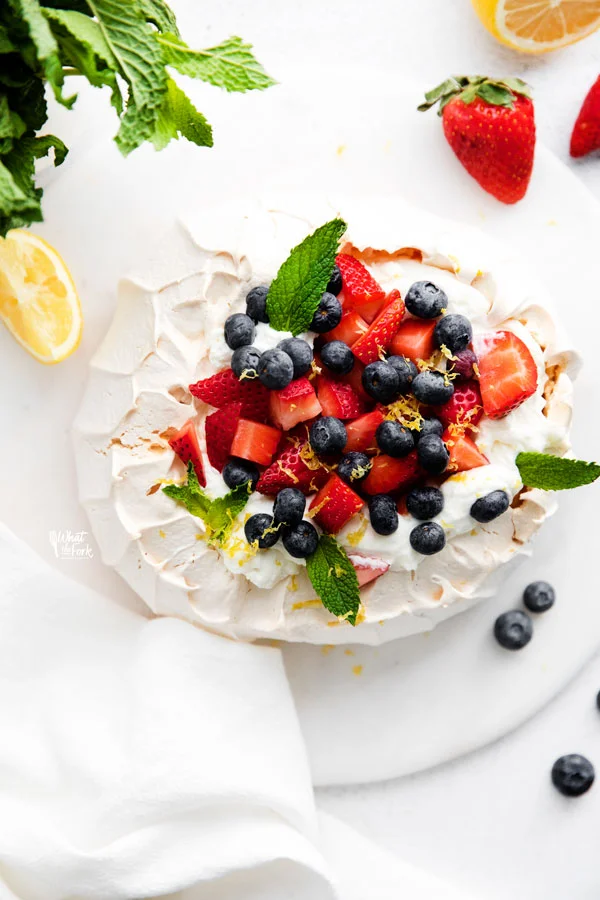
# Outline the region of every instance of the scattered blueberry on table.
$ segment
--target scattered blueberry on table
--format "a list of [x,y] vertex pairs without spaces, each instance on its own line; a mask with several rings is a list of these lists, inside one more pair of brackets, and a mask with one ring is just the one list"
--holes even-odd
[[542,581],[537,581],[528,585],[525,589],[523,596],[523,600],[524,604],[529,611],[536,613],[541,613],[546,611],[552,607],[555,601],[555,590],[548,582]]
[[552,782],[559,792],[568,797],[575,797],[580,796],[589,790],[595,780],[595,771],[591,762],[585,757],[578,754],[568,754],[561,757],[554,763],[551,773]]
[[496,620],[494,626],[494,635],[499,644],[506,649],[511,650],[519,650],[526,646],[530,641],[533,635],[533,625],[531,619],[528,614],[520,610],[511,610],[500,615]]

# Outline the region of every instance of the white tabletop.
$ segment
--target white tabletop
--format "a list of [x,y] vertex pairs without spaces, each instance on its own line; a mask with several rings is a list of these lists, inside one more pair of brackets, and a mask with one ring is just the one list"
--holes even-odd
[[[318,792],[321,804],[391,851],[438,874],[488,900],[515,898],[522,900],[596,900],[600,893],[597,834],[600,811],[600,784],[580,800],[566,801],[550,786],[549,773],[554,759],[566,752],[582,752],[591,758],[600,772],[600,714],[594,703],[600,684],[600,659],[594,660],[562,695],[528,724],[487,749],[420,775],[362,788],[331,789]],[[418,82],[427,90],[452,73],[518,74],[534,86],[539,137],[560,159],[569,163],[600,201],[600,161],[597,157],[575,164],[568,159],[569,133],[584,95],[599,72],[600,34],[561,52],[536,59],[517,54],[497,44],[481,27],[468,0],[374,0],[367,5],[359,0],[298,0],[293,4],[277,4],[271,0],[204,0],[198,13],[192,0],[174,2],[187,39],[215,41],[230,33],[241,34],[255,44],[258,56],[273,76],[283,81],[288,65],[351,64],[357,68],[378,66],[391,80]]]

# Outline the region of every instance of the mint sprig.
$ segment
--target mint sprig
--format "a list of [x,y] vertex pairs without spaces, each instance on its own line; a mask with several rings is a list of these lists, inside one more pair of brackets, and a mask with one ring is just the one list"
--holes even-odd
[[204,522],[207,529],[207,536],[209,543],[219,545],[226,539],[233,521],[246,505],[249,498],[249,485],[239,485],[224,496],[211,499],[200,486],[191,461],[187,470],[187,483],[180,485],[168,485],[162,488],[164,493],[186,508],[190,513]]
[[326,609],[339,618],[347,620],[351,625],[355,626],[360,605],[360,592],[356,573],[345,551],[332,536],[321,535],[317,549],[307,560],[307,573],[316,592]]
[[282,265],[270,286],[267,298],[267,310],[271,327],[279,331],[288,331],[297,336],[309,328],[322,296],[332,275],[340,240],[347,228],[346,223],[337,217],[320,227],[295,247]]
[[517,456],[516,461],[523,484],[528,487],[551,491],[571,489],[590,484],[600,478],[600,466],[596,463],[533,452],[522,452]]
[[254,57],[250,45],[235,36],[205,50],[192,50],[181,38],[174,13],[164,0],[3,0],[0,4],[0,235],[42,219],[41,203],[42,191],[35,185],[35,160],[55,146],[54,164],[59,166],[68,151],[58,138],[39,134],[47,119],[45,88],[49,85],[57,101],[70,109],[78,96],[64,89],[70,76],[84,77],[95,87],[108,88],[120,125],[115,141],[125,156],[147,140],[160,150],[172,139],[183,137],[199,146],[213,146],[212,128],[171,76],[176,71],[230,91],[263,90],[275,83]]

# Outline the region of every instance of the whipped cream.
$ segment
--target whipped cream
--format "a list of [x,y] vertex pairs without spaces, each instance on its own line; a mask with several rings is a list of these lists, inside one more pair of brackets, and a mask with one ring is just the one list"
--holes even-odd
[[[553,496],[539,491],[524,491],[514,459],[520,450],[567,452],[575,357],[555,324],[546,295],[505,249],[490,242],[475,230],[450,224],[394,202],[368,202],[347,198],[338,205],[293,198],[281,205],[258,204],[244,217],[232,208],[209,211],[204,219],[188,223],[194,244],[185,243],[186,277],[170,281],[163,275],[121,283],[116,318],[92,365],[90,383],[74,429],[81,496],[106,562],[115,566],[156,613],[181,615],[207,628],[243,639],[266,637],[330,644],[348,642],[378,643],[423,630],[493,592],[495,575],[502,566],[526,551],[527,542],[554,508]],[[333,618],[318,602],[302,561],[289,556],[280,542],[268,551],[253,552],[244,539],[243,526],[249,514],[272,511],[272,499],[254,493],[235,523],[224,549],[213,550],[203,541],[204,525],[159,491],[163,481],[180,479],[184,470],[168,446],[168,431],[194,416],[203,446],[203,420],[209,408],[193,401],[187,385],[228,365],[232,354],[222,337],[226,316],[244,309],[244,297],[252,285],[269,282],[290,249],[318,225],[339,212],[349,224],[347,238],[385,289],[399,288],[403,296],[415,280],[432,280],[449,295],[448,311],[469,316],[476,341],[498,327],[512,330],[528,345],[538,368],[538,392],[503,420],[482,420],[476,442],[491,464],[452,476],[443,485],[444,509],[437,519],[446,531],[447,545],[441,553],[425,559],[410,548],[409,535],[416,522],[400,515],[398,531],[384,538],[373,531],[365,514],[356,515],[337,537],[350,554],[389,562],[389,572],[362,590],[362,622],[356,629]],[[505,490],[516,504],[488,526],[476,523],[468,513],[475,499],[497,489]],[[259,323],[253,344],[264,352],[289,335]],[[214,497],[228,491],[220,474],[207,465],[207,489]]]

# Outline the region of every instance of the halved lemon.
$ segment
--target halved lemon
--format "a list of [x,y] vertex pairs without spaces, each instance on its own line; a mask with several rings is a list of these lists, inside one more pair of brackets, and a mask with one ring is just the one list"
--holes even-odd
[[475,9],[487,30],[503,43],[515,49],[530,53],[544,53],[576,42],[600,28],[600,0],[472,0]]
[[77,347],[80,342],[83,324],[80,303],[72,277],[65,263],[53,247],[40,237],[23,230],[12,230],[4,239],[0,238],[0,318],[18,341],[30,354],[43,363],[54,364],[68,357]]

